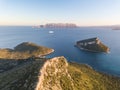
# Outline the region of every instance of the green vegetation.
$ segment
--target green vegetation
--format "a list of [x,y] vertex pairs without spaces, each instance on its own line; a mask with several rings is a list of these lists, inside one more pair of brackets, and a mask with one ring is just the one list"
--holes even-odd
[[[94,70],[90,67],[86,65],[82,64],[71,63],[67,63],[69,64],[67,65],[61,61],[65,61],[65,58],[57,58],[60,60],[56,63],[58,64],[55,64],[56,62],[55,63],[48,66],[46,66],[46,68],[44,78],[40,87],[42,86],[44,87],[37,90],[44,90],[44,88],[48,88],[45,90],[120,90],[120,84],[119,86],[120,80],[120,78],[108,75],[101,73],[98,72]],[[57,70],[58,71],[57,74],[53,73]],[[56,88],[58,89],[55,89]]]
[[18,66],[15,68],[13,68],[13,69],[3,73],[0,73],[0,90],[34,90],[36,86],[36,82],[38,81],[38,77],[39,71],[42,67],[42,66],[46,60],[44,59],[39,59],[39,60],[28,62],[22,65]]
[[97,72],[90,67],[86,65],[73,63],[69,63],[68,70],[70,75],[73,80],[74,85],[74,89],[72,90],[120,90],[120,84],[119,86],[120,80],[120,78],[115,77],[101,73]]
[[89,66],[88,65],[72,63],[73,62],[68,63],[64,57],[57,57],[55,58],[47,60],[45,59],[34,60],[26,63],[13,69],[6,72],[0,74],[0,90],[120,90],[120,78],[109,75],[108,75],[101,73],[98,72],[94,70]]
[[99,52],[109,52],[109,48],[103,44],[101,43],[99,44],[94,44],[85,46],[81,46],[84,48],[90,51]]
[[29,42],[25,42],[23,43],[22,43],[17,46],[12,50],[13,49],[0,49],[0,58],[9,59],[25,59],[31,57],[36,57],[49,54],[53,52],[53,49],[47,48],[48,47],[39,46],[33,43]]

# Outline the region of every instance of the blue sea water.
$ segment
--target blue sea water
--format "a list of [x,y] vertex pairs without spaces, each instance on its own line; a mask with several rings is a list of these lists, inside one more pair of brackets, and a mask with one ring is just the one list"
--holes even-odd
[[[73,61],[79,63],[83,63],[87,64],[91,66],[95,69],[99,71],[100,71],[114,75],[120,76],[120,30],[113,30],[106,28],[89,28],[85,27],[81,28],[64,28],[58,29],[46,28],[37,29],[30,27],[7,27],[1,26],[0,29],[0,48],[14,48],[14,47],[22,42],[28,42],[28,41],[36,43],[40,45],[49,47],[55,49],[55,52],[48,57],[61,56],[62,56],[66,57],[69,61]],[[101,41],[105,44],[110,48],[110,52],[109,54],[101,53],[95,53],[84,51],[82,51],[74,46],[76,42],[76,41],[89,38],[93,38],[91,37],[99,37]],[[54,31],[54,33],[49,33],[49,31]]]

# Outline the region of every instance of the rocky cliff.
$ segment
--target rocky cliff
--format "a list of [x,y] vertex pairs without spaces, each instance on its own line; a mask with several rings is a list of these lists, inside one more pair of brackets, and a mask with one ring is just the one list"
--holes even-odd
[[120,80],[119,78],[104,74],[97,72],[90,67],[86,65],[73,63],[68,63],[66,59],[63,57],[54,57],[56,58],[48,59],[39,59],[26,62],[10,70],[3,73],[0,73],[0,90],[114,90],[120,90],[120,85],[119,87]]

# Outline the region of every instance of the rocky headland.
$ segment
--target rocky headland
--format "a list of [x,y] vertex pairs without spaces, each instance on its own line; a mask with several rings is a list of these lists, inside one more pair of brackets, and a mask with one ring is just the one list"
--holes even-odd
[[3,59],[3,58],[6,59],[26,59],[30,57],[41,57],[49,54],[55,51],[54,50],[54,49],[49,48],[42,46],[40,46],[31,42],[24,42],[20,44],[15,47],[13,48],[15,49],[10,49],[8,48],[4,49],[0,49],[0,58]]

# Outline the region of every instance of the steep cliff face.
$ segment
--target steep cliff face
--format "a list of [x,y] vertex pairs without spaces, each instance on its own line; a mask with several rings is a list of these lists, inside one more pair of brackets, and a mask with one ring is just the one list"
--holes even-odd
[[0,73],[0,90],[120,90],[120,84],[119,86],[120,81],[120,78],[115,77],[97,72],[90,67],[86,65],[82,64],[70,63],[68,63],[64,57],[54,57],[56,58],[48,59],[39,59],[31,61],[24,63],[23,64],[3,73]]

